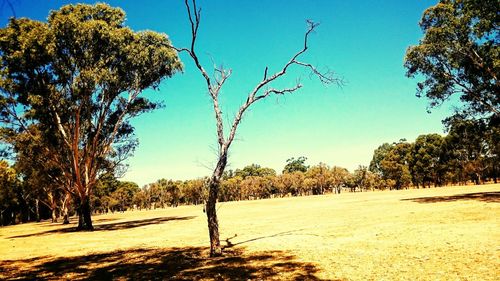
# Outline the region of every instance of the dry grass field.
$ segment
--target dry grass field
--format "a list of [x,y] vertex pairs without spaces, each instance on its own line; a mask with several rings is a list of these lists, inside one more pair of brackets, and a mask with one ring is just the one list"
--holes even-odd
[[369,280],[500,280],[500,185],[453,187],[413,190],[374,192],[222,203],[219,207],[222,242],[225,247],[225,256],[214,259],[207,258],[208,241],[205,216],[201,206],[183,206],[176,208],[129,212],[95,216],[95,232],[74,233],[74,225],[64,226],[48,222],[34,223],[0,228],[0,279],[26,280],[31,279],[70,280],[92,279],[103,280],[179,280]]

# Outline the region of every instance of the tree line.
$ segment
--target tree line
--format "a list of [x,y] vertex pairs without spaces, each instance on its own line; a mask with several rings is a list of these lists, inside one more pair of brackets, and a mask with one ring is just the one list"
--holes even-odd
[[[489,181],[497,182],[500,171],[500,123],[497,119],[485,120],[470,120],[456,115],[445,120],[447,135],[435,134],[419,135],[413,143],[403,139],[393,143],[384,143],[375,149],[369,166],[361,165],[352,172],[345,168],[321,163],[310,166],[306,164],[307,157],[289,158],[280,174],[274,169],[253,164],[234,170],[224,171],[217,199],[219,202],[260,199],[294,196],[319,195],[328,193],[359,192],[378,190],[396,190],[408,188],[424,188],[433,186],[479,184]],[[60,219],[63,223],[68,223],[68,215],[75,215],[76,207],[70,194],[62,188],[54,188],[53,183],[39,167],[18,154],[16,164],[10,165],[5,161],[0,161],[0,199],[1,225],[52,218],[53,223]],[[209,177],[187,180],[160,179],[141,188],[136,183],[118,180],[114,173],[105,173],[98,180],[90,200],[90,206],[93,213],[101,213],[174,207],[181,205],[196,205],[205,203],[208,195]]]

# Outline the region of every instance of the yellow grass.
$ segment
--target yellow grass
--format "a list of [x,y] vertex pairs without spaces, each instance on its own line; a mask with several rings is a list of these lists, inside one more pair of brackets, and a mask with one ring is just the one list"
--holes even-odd
[[219,205],[222,244],[226,247],[224,257],[207,259],[207,240],[206,219],[201,206],[183,206],[176,208],[109,214],[94,217],[96,231],[83,233],[73,232],[74,225],[64,226],[47,222],[27,224],[0,228],[0,279],[114,279],[121,280],[156,279],[277,280],[500,280],[500,185],[453,187],[413,190],[374,192],[223,203]]

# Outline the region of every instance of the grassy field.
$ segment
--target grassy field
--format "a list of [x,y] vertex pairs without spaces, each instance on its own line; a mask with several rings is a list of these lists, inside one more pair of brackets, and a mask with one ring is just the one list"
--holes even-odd
[[109,214],[94,217],[96,231],[83,233],[73,232],[75,225],[64,226],[48,222],[34,223],[0,228],[0,279],[31,279],[72,280],[87,279],[146,280],[154,279],[209,280],[402,280],[500,280],[500,185],[480,186],[453,187],[413,190],[374,192],[222,203],[218,205],[222,242],[225,247],[225,256],[214,259],[207,258],[207,238],[206,219],[201,206],[183,206],[176,208]]

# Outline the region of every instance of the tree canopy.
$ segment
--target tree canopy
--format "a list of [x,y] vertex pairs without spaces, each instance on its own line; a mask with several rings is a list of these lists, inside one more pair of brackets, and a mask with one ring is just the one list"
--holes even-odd
[[[25,18],[11,19],[7,27],[0,30],[0,116],[3,127],[3,133],[11,136],[21,132],[31,135],[30,126],[35,124],[40,132],[50,162],[61,170],[64,179],[62,185],[84,204],[88,204],[88,199],[99,175],[104,171],[117,168],[119,163],[132,153],[137,143],[133,135],[134,129],[129,122],[130,118],[156,108],[158,104],[138,95],[146,88],[156,88],[162,80],[181,70],[182,66],[166,35],[150,31],[136,32],[125,26],[125,13],[121,9],[102,4],[90,5],[79,4],[65,6],[50,13],[46,23]],[[91,228],[90,215],[86,224]]]
[[424,12],[420,25],[424,34],[418,45],[409,47],[406,53],[405,64],[408,77],[417,77],[421,75],[425,78],[423,82],[418,82],[417,96],[426,96],[430,101],[430,107],[437,106],[454,95],[458,95],[465,106],[459,110],[471,116],[485,116],[500,115],[500,83],[498,79],[500,71],[500,51],[499,47],[500,37],[499,31],[500,27],[500,2],[496,0],[441,0],[438,4],[429,8]]

